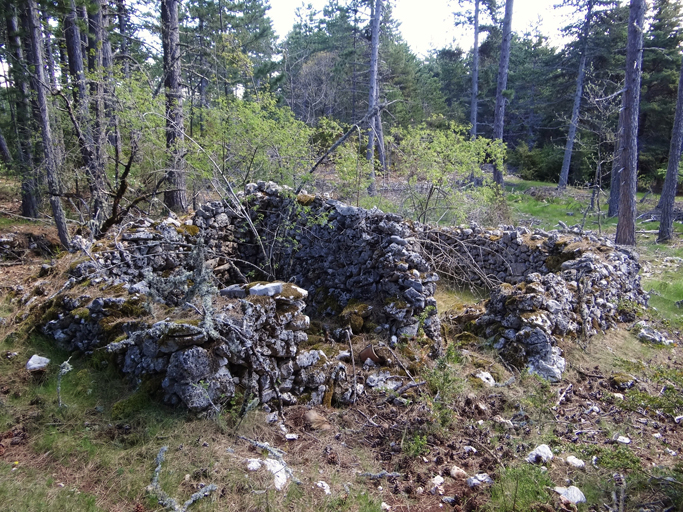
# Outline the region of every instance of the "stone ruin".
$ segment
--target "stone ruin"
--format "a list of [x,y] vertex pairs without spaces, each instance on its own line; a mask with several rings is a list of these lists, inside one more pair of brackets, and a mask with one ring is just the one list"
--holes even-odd
[[[443,354],[442,335],[434,294],[439,271],[449,276],[466,273],[470,284],[489,286],[492,295],[485,308],[469,320],[476,333],[491,339],[504,357],[519,369],[525,367],[551,380],[559,380],[565,365],[556,342],[561,337],[588,336],[616,325],[624,303],[647,304],[638,276],[639,266],[635,254],[601,239],[507,227],[489,231],[478,227],[438,228],[402,220],[398,215],[353,207],[325,197],[299,194],[271,183],[249,184],[239,204],[226,201],[205,203],[192,218],[181,221],[170,218],[158,223],[143,218],[91,246],[80,240],[87,257],[73,266],[65,291],[53,299],[44,318],[44,331],[69,348],[112,358],[122,372],[135,381],[158,377],[167,403],[182,403],[193,411],[206,411],[233,397],[237,386],[267,402],[348,403],[367,388],[398,389],[405,379],[374,368],[373,361],[363,361],[354,353],[359,369],[367,362],[363,385],[352,381],[352,356],[347,350],[351,333],[370,332],[384,338],[389,347],[401,337],[415,337],[421,330],[431,341],[431,356]],[[340,317],[346,327],[310,336],[310,315]],[[376,365],[391,365],[390,361],[373,353]]]

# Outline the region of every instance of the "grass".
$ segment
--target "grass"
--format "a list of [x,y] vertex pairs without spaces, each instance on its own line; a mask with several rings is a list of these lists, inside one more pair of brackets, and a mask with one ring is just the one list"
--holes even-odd
[[500,475],[498,481],[491,487],[491,500],[486,508],[491,511],[513,512],[533,510],[533,506],[539,504],[545,504],[551,501],[549,491],[555,486],[546,472],[542,471],[540,467],[533,465],[523,465],[516,467],[506,468]]

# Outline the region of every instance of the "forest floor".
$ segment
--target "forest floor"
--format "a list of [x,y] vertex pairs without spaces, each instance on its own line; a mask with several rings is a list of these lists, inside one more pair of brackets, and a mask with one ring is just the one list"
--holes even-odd
[[[161,446],[169,447],[158,479],[162,488],[181,503],[206,486],[216,484],[217,492],[191,506],[189,510],[254,511],[306,510],[391,511],[474,510],[526,511],[576,510],[552,489],[576,485],[587,499],[577,510],[683,511],[683,418],[683,375],[683,311],[674,304],[683,298],[683,228],[677,224],[677,241],[667,245],[655,244],[657,223],[639,223],[638,248],[642,257],[644,289],[651,292],[651,308],[637,311],[637,321],[645,320],[677,342],[664,348],[638,341],[631,323],[588,340],[561,342],[569,366],[561,383],[553,384],[507,367],[487,341],[472,339],[467,345],[450,340],[446,356],[414,377],[427,383],[412,391],[404,405],[387,404],[382,395],[364,395],[355,407],[315,409],[319,417],[312,422],[304,405],[285,409],[285,428],[299,437],[288,441],[279,425],[266,423],[266,413],[255,409],[239,422],[234,406],[213,419],[200,419],[131,390],[115,370],[76,354],[68,354],[38,332],[37,326],[21,325],[26,311],[15,299],[17,285],[49,295],[60,286],[73,255],[59,253],[51,225],[17,218],[17,196],[0,185],[0,243],[10,244],[15,257],[1,261],[0,340],[0,500],[12,511],[62,510],[139,512],[164,510],[147,491]],[[552,195],[549,185],[512,180],[506,197],[515,221],[551,229],[561,220],[570,225],[580,221],[590,193],[576,188],[559,197]],[[283,458],[301,484],[290,482],[282,491],[275,490],[273,474],[264,469],[248,471],[247,460],[265,456],[244,438],[266,442],[285,451]],[[444,322],[477,300],[470,295],[440,287],[436,295]],[[49,357],[53,363],[44,375],[31,375],[23,368],[33,353]],[[524,461],[538,444],[548,444],[555,457],[543,465]],[[454,466],[472,476],[486,472],[494,483],[470,488]],[[67,407],[57,406],[58,364],[70,358],[73,369],[62,378],[61,397]],[[486,387],[474,375],[482,369],[495,375],[498,382],[515,381],[503,387]],[[124,416],[113,415],[113,405],[126,399],[132,405]],[[53,259],[59,272],[41,277],[41,266]],[[652,208],[657,198],[650,196],[637,206],[641,212]],[[587,214],[585,228],[597,231],[597,215]],[[565,462],[570,455],[586,462],[580,469]],[[613,220],[600,220],[604,233],[614,232]],[[548,187],[546,193],[524,193]],[[376,478],[384,471],[398,474]]]

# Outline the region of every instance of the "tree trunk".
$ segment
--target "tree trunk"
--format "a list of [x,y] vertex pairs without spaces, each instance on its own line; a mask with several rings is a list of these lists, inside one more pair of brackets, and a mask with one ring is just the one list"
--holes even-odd
[[669,240],[673,237],[673,211],[678,182],[679,166],[683,141],[683,63],[682,61],[678,89],[678,93],[674,123],[670,145],[669,157],[666,176],[661,196],[661,215],[658,242],[663,242]]
[[476,139],[477,135],[478,94],[479,55],[479,8],[480,0],[475,0],[474,15],[474,45],[472,51],[473,56],[472,73],[471,107],[470,120],[472,126],[470,131],[472,140]]
[[5,138],[0,130],[0,157],[6,165],[10,165],[13,160]]
[[16,91],[16,118],[15,129],[17,140],[17,153],[21,178],[21,206],[22,216],[32,218],[38,218],[38,191],[33,154],[32,141],[30,90],[29,80],[26,72],[28,68],[19,31],[18,15],[16,5],[12,4],[6,14],[7,18],[8,45],[12,55],[12,64],[10,68],[11,75]]
[[[69,64],[69,70],[72,77],[74,103],[76,110],[76,116],[82,136],[79,140],[79,147],[82,161],[86,171],[91,198],[90,215],[98,227],[104,219],[104,194],[105,188],[104,167],[97,157],[98,148],[101,144],[98,138],[97,142],[93,137],[92,123],[90,114],[88,94],[84,69],[84,60],[82,52],[82,38],[78,23],[77,12],[75,1],[71,0],[68,12],[64,19],[64,34]],[[94,95],[97,96],[98,92],[97,86],[93,86]],[[96,110],[96,118],[99,118],[100,112]],[[99,51],[90,53],[99,53]]]
[[42,36],[36,0],[27,0],[28,16],[28,27],[31,41],[32,63],[34,67],[34,75],[33,84],[36,95],[36,102],[40,120],[43,151],[50,202],[60,241],[65,248],[69,247],[69,234],[59,195],[59,180],[52,151],[53,146],[46,90],[48,86],[44,71],[44,62],[42,50]]
[[640,87],[642,68],[642,59],[644,20],[646,8],[645,0],[631,0],[630,7],[626,61],[624,108],[624,147],[622,161],[624,166],[622,182],[620,188],[619,214],[615,242],[621,245],[636,245],[635,235],[636,203],[635,199],[637,180],[637,165],[638,161],[637,142],[639,115]]
[[183,147],[184,138],[183,123],[182,96],[180,85],[181,66],[179,37],[178,0],[161,0],[161,20],[165,82],[166,109],[166,144],[169,154],[168,169],[166,173],[166,183],[172,188],[164,193],[164,204],[173,211],[184,212],[187,208],[185,166]]
[[[382,9],[382,0],[376,0],[374,6],[372,22],[371,50],[370,69],[370,84],[368,112],[372,112],[377,104],[378,92],[378,59],[380,22]],[[375,131],[377,117],[374,116],[369,119],[369,126],[367,154],[367,158],[370,163],[370,183],[368,189],[369,195],[374,196],[376,192],[376,188],[374,164]]]
[[610,193],[608,209],[608,217],[612,218],[617,216],[619,211],[620,193],[621,179],[622,181],[623,162],[622,158],[624,145],[624,107],[625,95],[622,95],[622,103],[620,111],[616,138],[610,178]]
[[120,51],[123,58],[123,73],[125,78],[130,79],[130,63],[128,58],[129,56],[129,44],[127,36],[127,23],[128,13],[125,4],[125,0],[118,0],[116,4],[117,6],[118,29],[121,36],[121,44]]
[[[494,139],[503,140],[503,132],[505,112],[505,103],[506,99],[504,93],[506,89],[507,85],[510,51],[512,33],[511,29],[513,6],[513,0],[506,0],[505,11],[505,15],[503,25],[503,37],[501,45],[501,51],[497,81],[496,101],[494,115]],[[503,171],[494,165],[493,176],[495,183],[501,186],[503,185]]]
[[581,100],[583,92],[583,86],[585,75],[585,70],[587,58],[588,42],[593,5],[593,1],[588,2],[588,9],[583,29],[582,53],[578,73],[575,95],[570,124],[568,132],[566,145],[558,187],[560,190],[565,189],[567,185],[570,166],[573,148],[578,122]]

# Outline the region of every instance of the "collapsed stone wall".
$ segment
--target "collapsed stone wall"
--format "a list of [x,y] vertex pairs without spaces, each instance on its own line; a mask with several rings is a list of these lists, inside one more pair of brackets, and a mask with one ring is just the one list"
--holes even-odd
[[251,227],[224,203],[214,202],[201,206],[194,218],[194,224],[203,229],[208,246],[226,235],[219,224],[230,225],[235,241],[235,262],[245,274],[253,273],[255,264],[278,278],[293,282],[308,290],[318,313],[339,313],[350,304],[360,301],[367,302],[378,330],[399,336],[414,336],[421,326],[427,335],[434,340],[434,353],[440,352],[440,330],[434,294],[438,277],[421,254],[421,247],[410,224],[397,215],[354,207],[325,197],[302,194],[296,196],[288,189],[272,183],[247,184],[244,204],[259,235],[258,241]]
[[182,403],[192,411],[202,411],[226,402],[234,396],[236,384],[256,395],[263,403],[280,398],[284,404],[296,404],[296,396],[310,393],[314,402],[320,403],[329,386],[328,377],[333,365],[320,350],[300,351],[300,346],[308,340],[305,330],[309,327],[309,318],[303,314],[307,291],[287,283],[272,283],[265,287],[243,287],[243,299],[228,299],[220,296],[213,298],[213,311],[209,323],[204,319],[168,319],[156,322],[143,313],[144,297],[136,293],[123,297],[92,298],[89,294],[61,296],[53,307],[59,311],[57,317],[47,322],[42,330],[72,351],[77,349],[87,353],[98,351],[111,355],[122,372],[137,382],[156,376],[161,377],[164,400],[171,404]]
[[[470,284],[489,286],[492,295],[475,324],[479,333],[495,340],[496,346],[508,360],[520,368],[525,366],[551,380],[559,380],[565,364],[556,342],[563,336],[589,336],[613,326],[620,318],[620,303],[648,303],[639,283],[637,255],[596,237],[508,227],[488,231],[478,227],[436,228],[403,220],[397,215],[353,207],[323,196],[293,193],[272,183],[249,184],[242,199],[245,210],[238,213],[225,201],[206,203],[191,219],[139,220],[93,246],[78,240],[88,257],[70,270],[75,279],[106,287],[101,298],[70,292],[59,298],[61,313],[46,324],[45,331],[69,347],[89,352],[99,349],[114,355],[122,370],[137,380],[147,375],[162,375],[165,400],[199,411],[233,395],[235,384],[254,391],[265,402],[279,394],[286,404],[309,392],[314,404],[333,391],[336,402],[348,402],[352,388],[345,377],[349,370],[342,360],[329,361],[321,349],[304,351],[308,321],[303,308],[320,313],[341,314],[355,331],[370,329],[394,335],[415,335],[421,326],[434,343],[433,356],[441,353],[441,329],[435,306],[436,269],[451,275],[467,275]],[[143,305],[159,298],[158,280],[170,282],[161,299],[168,307],[184,306],[190,283],[198,280],[210,268],[223,289],[220,295],[213,292],[211,323],[170,320],[155,323],[144,319]],[[245,284],[246,278],[265,274],[269,281],[274,275],[291,283]]]

